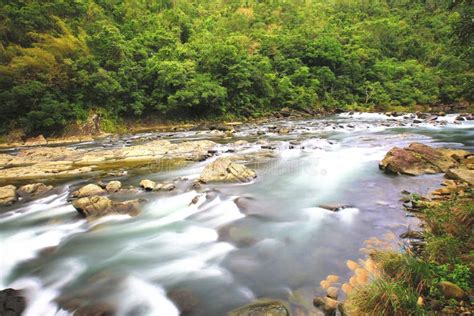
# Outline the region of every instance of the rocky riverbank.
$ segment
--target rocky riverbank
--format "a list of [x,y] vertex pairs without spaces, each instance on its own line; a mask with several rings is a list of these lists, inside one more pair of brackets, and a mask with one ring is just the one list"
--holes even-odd
[[[168,139],[155,139],[164,135],[146,134],[124,138],[111,137],[109,141],[80,146],[42,146],[23,148],[2,154],[0,174],[7,176],[0,189],[0,202],[6,211],[4,219],[30,216],[28,211],[39,198],[48,208],[38,215],[45,219],[57,211],[47,206],[48,199],[64,201],[64,216],[44,222],[53,230],[55,223],[81,224],[81,231],[72,240],[82,240],[89,246],[69,249],[60,242],[42,250],[38,258],[44,262],[77,255],[92,258],[114,246],[119,257],[122,247],[135,247],[176,234],[171,244],[196,229],[174,228],[162,235],[161,223],[173,222],[175,216],[186,219],[178,225],[187,225],[204,219],[206,229],[196,228],[199,233],[190,237],[192,258],[196,253],[194,240],[205,237],[221,247],[243,255],[225,268],[239,281],[257,278],[268,270],[284,272],[285,267],[295,265],[291,272],[294,276],[284,286],[295,292],[289,297],[279,292],[254,297],[268,297],[246,305],[248,298],[230,304],[231,315],[290,315],[309,312],[332,314],[347,311],[345,297],[369,284],[379,272],[377,258],[362,262],[348,262],[348,267],[355,274],[348,280],[336,271],[320,282],[320,289],[313,291],[309,303],[318,291],[326,295],[315,298],[313,308],[301,303],[296,293],[305,279],[309,279],[307,261],[301,264],[294,258],[306,258],[301,254],[292,253],[299,246],[294,242],[307,230],[314,234],[321,230],[333,237],[326,239],[319,235],[303,247],[303,253],[311,253],[320,242],[325,251],[309,257],[323,261],[338,255],[334,251],[351,245],[339,239],[338,234],[348,235],[358,226],[374,222],[370,217],[351,226],[359,211],[367,213],[373,205],[395,208],[386,201],[391,192],[378,193],[362,182],[363,192],[375,192],[378,200],[368,206],[357,199],[344,199],[346,192],[332,179],[355,177],[348,169],[356,167],[354,160],[371,166],[360,173],[379,173],[375,186],[383,183],[382,191],[399,175],[398,179],[417,179],[405,176],[444,174],[450,179],[428,199],[409,192],[402,197],[408,211],[422,213],[426,204],[468,196],[472,187],[473,155],[467,151],[432,147],[414,141],[412,135],[402,132],[400,146],[390,150],[378,166],[384,172],[377,172],[377,163],[365,155],[372,152],[370,146],[379,146],[378,152],[384,154],[389,147],[379,145],[396,138],[380,133],[363,134],[369,128],[432,126],[441,127],[444,123],[424,119],[423,123],[416,123],[417,114],[402,116],[392,113],[376,121],[356,121],[358,114],[346,113],[343,120],[292,123],[282,122],[251,126],[225,126],[210,130],[167,134]],[[125,279],[104,268],[105,274],[93,272],[79,291],[68,289],[55,300],[58,306],[78,315],[92,313],[115,313],[118,307],[102,298],[91,304],[88,290],[122,287]],[[192,313],[200,310],[206,301],[196,296],[196,289],[174,284],[166,288],[166,296],[182,311]],[[153,263],[146,254],[168,248],[166,242],[126,256],[139,264],[139,272],[153,273],[162,263]],[[402,236],[410,239],[410,248],[413,253],[422,253],[428,243],[422,230],[410,230]],[[293,200],[281,208],[292,211],[285,215],[279,208],[281,192],[291,192]],[[327,199],[314,199],[332,185],[339,193]],[[273,254],[291,249],[291,257],[283,259],[284,265],[274,265],[282,256]],[[330,175],[304,167],[320,157],[316,166]],[[267,265],[264,270],[252,270],[259,259]],[[312,201],[293,208],[295,201],[303,201],[311,194]],[[324,228],[332,223],[332,230],[346,230],[333,235]],[[354,140],[361,141],[357,147],[363,154],[350,148]],[[261,168],[270,160],[278,169]],[[143,166],[147,167],[147,174],[135,172]],[[421,294],[425,304],[431,300],[429,295]],[[291,157],[303,157],[292,166]],[[342,134],[350,137],[346,143],[341,142]],[[330,134],[335,136],[327,140],[319,137]],[[281,276],[272,276],[267,280],[259,280],[259,284]],[[302,184],[297,182],[307,176],[309,181]],[[36,264],[35,258],[22,269]],[[274,237],[275,232],[283,235],[279,240]],[[310,186],[321,181],[316,190]],[[97,279],[103,280],[104,284],[94,284]],[[458,312],[467,306],[458,304]],[[272,227],[267,231],[260,224]],[[450,287],[443,282],[439,288]],[[373,216],[383,211],[377,208]],[[145,238],[135,236],[139,231]],[[98,250],[93,244],[97,240]],[[207,251],[199,248],[199,253]]]
[[342,289],[348,296],[347,302],[332,302],[331,288],[325,287],[328,292],[327,297],[316,298],[314,304],[331,316],[337,308],[349,315],[356,314],[379,315],[383,314],[398,315],[436,314],[449,315],[472,315],[474,311],[473,301],[474,297],[473,287],[474,265],[471,254],[474,249],[474,184],[471,177],[474,169],[472,152],[437,149],[424,145],[415,143],[405,148],[392,148],[380,164],[380,168],[390,173],[415,175],[444,172],[448,180],[444,181],[441,188],[434,190],[427,197],[404,191],[402,200],[406,210],[421,219],[421,229],[408,231],[399,236],[404,240],[402,253],[380,246],[380,241],[375,242],[379,246],[369,249],[368,258],[357,263],[348,261],[348,266],[354,273],[349,282],[342,285]]

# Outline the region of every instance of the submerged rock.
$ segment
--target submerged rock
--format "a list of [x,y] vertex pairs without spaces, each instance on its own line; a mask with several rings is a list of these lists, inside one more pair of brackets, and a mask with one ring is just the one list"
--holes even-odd
[[319,207],[330,211],[337,212],[346,208],[350,208],[351,206],[346,204],[330,203],[326,204],[323,204],[319,205]]
[[140,203],[139,200],[133,200],[122,202],[115,202],[106,197],[100,196],[94,196],[90,197],[86,197],[80,198],[74,201],[73,205],[80,214],[88,218],[98,218],[104,216],[116,214],[124,214],[132,216],[138,215],[139,211],[139,207]]
[[8,185],[6,186],[0,187],[0,206],[5,206],[13,204],[17,199],[16,187],[12,185]]
[[285,303],[281,301],[277,300],[267,300],[263,299],[239,308],[228,313],[228,316],[288,316],[290,315]]
[[73,192],[71,196],[75,198],[79,198],[91,196],[104,194],[106,191],[98,185],[94,184],[88,184]]
[[38,197],[43,196],[52,190],[53,190],[54,187],[50,185],[46,185],[42,183],[36,183],[32,184],[24,185],[17,190],[17,194],[21,197],[25,197],[34,198]]
[[335,313],[338,308],[339,304],[337,300],[330,297],[315,297],[313,301],[313,305],[318,308],[322,310],[325,314],[332,315]]
[[9,288],[0,291],[0,315],[18,316],[22,315],[22,314],[26,307],[26,301],[21,292],[17,290]]
[[387,172],[394,173],[399,173],[409,175],[431,174],[436,173],[445,172],[450,168],[457,165],[457,161],[450,156],[449,152],[439,150],[423,144],[417,143],[412,143],[406,148],[401,148],[395,147],[390,150],[379,164],[379,168]]
[[234,162],[233,159],[226,157],[222,157],[207,165],[202,172],[200,176],[199,180],[204,183],[217,182],[249,182],[257,176],[255,172],[251,169],[241,164]]

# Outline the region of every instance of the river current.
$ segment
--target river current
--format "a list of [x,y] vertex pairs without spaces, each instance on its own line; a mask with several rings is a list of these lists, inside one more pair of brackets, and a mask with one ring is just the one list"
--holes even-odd
[[[407,216],[400,201],[402,190],[421,193],[437,188],[443,179],[443,175],[428,175],[416,177],[386,175],[378,169],[378,163],[390,148],[420,142],[439,147],[474,149],[474,124],[467,121],[455,125],[453,114],[437,118],[446,125],[428,123],[399,125],[403,117],[391,118],[384,115],[355,113],[314,120],[284,121],[239,128],[232,139],[225,139],[207,131],[188,131],[168,133],[145,133],[104,139],[96,142],[73,145],[79,148],[126,146],[145,139],[163,138],[176,142],[199,139],[209,139],[219,143],[216,157],[240,153],[255,153],[263,143],[271,148],[276,157],[249,165],[259,176],[249,184],[212,184],[203,192],[178,188],[171,192],[137,193],[129,197],[146,199],[139,217],[110,216],[92,223],[80,218],[67,197],[72,188],[99,180],[120,180],[126,185],[138,186],[141,179],[160,181],[197,178],[205,165],[215,157],[174,170],[128,172],[124,175],[93,179],[79,179],[57,183],[55,193],[39,200],[21,204],[0,214],[0,289],[8,287],[24,289],[28,305],[25,315],[71,315],[65,308],[71,301],[90,304],[107,304],[113,306],[118,315],[180,315],[180,308],[183,315],[224,315],[230,310],[263,297],[282,299],[310,315],[315,312],[311,299],[322,292],[318,283],[330,274],[339,275],[343,281],[351,274],[344,262],[363,258],[364,241],[374,237],[397,236],[409,227],[416,228],[417,219]],[[350,206],[337,213],[318,207],[329,202]],[[290,127],[290,133],[283,135],[273,132],[274,125]],[[249,141],[238,146],[232,143],[238,140]],[[197,204],[189,203],[197,196]]]

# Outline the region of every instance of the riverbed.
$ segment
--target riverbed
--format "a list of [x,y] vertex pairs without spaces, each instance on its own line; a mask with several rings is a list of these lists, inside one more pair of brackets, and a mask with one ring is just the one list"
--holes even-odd
[[[418,221],[404,212],[400,199],[402,190],[424,194],[438,187],[443,179],[442,175],[425,175],[417,177],[386,175],[378,169],[378,163],[393,146],[403,147],[415,141],[436,147],[474,149],[474,121],[456,122],[454,113],[433,120],[413,123],[413,117],[391,117],[375,113],[344,113],[339,115],[322,119],[271,122],[264,124],[239,126],[231,136],[207,130],[193,130],[113,136],[92,142],[69,145],[75,148],[121,147],[155,139],[164,139],[173,142],[208,139],[219,143],[209,159],[177,168],[127,170],[116,175],[56,181],[53,193],[41,199],[17,204],[0,212],[0,274],[0,288],[12,287],[25,290],[28,304],[25,315],[71,315],[68,305],[111,305],[118,315],[181,315],[224,315],[231,310],[260,298],[273,298],[288,301],[291,308],[310,314],[317,311],[312,305],[313,297],[323,292],[318,283],[330,274],[339,275],[344,282],[350,274],[345,261],[363,258],[364,241],[373,237],[390,240],[397,246],[396,236],[410,228],[416,228]],[[126,186],[136,186],[144,178],[156,181],[174,181],[178,188],[170,192],[144,192],[124,193],[124,198],[144,198],[141,215],[132,218],[126,215],[108,216],[92,223],[81,218],[68,200],[70,191],[82,185],[99,181],[119,180]],[[241,154],[254,155],[263,148],[272,154],[248,165],[257,172],[257,179],[245,184],[208,184],[200,191],[178,183],[196,179],[209,162],[219,157]],[[319,206],[329,204],[345,205],[343,209],[333,212]]]

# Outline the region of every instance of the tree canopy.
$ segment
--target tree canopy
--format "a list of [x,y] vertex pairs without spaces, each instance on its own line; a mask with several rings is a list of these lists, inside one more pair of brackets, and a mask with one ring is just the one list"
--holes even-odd
[[114,118],[154,116],[165,119],[235,116],[257,116],[286,107],[298,109],[368,108],[471,101],[473,97],[472,1],[420,0],[239,0],[123,0],[10,0],[0,5],[0,134],[21,126],[29,132],[55,133],[71,122],[84,119],[90,111],[101,111]]

